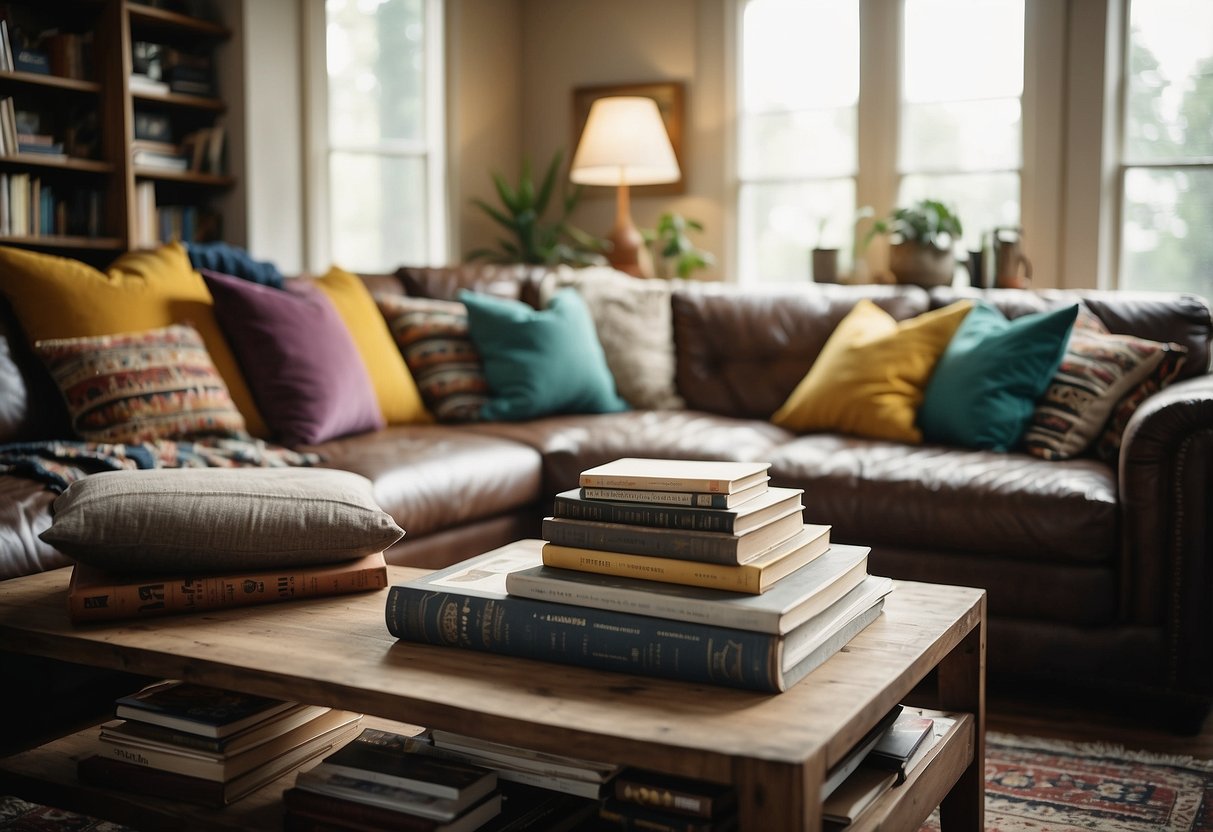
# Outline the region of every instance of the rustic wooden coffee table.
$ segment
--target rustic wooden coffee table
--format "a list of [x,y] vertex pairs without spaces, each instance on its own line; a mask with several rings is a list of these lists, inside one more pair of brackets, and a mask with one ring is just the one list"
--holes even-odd
[[[159,619],[128,624],[73,627],[67,620],[65,593],[70,570],[66,569],[0,582],[0,649],[356,710],[392,720],[450,730],[535,749],[608,761],[737,785],[743,831],[820,829],[820,787],[826,772],[887,712],[918,687],[933,694],[935,707],[960,714],[958,722],[903,785],[887,793],[853,828],[914,830],[940,804],[944,829],[983,829],[985,594],[982,590],[901,582],[886,601],[884,614],[838,654],[788,692],[770,696],[394,641],[384,625],[384,592]],[[90,731],[0,760],[0,791],[149,827],[206,828],[274,828],[281,825],[280,793],[293,783],[293,774],[220,811],[85,786],[75,779],[75,759],[89,753]],[[391,566],[391,581],[401,583],[421,571]]]

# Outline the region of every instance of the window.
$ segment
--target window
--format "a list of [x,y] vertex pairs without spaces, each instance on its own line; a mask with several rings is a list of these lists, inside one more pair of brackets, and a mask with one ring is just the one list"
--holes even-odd
[[810,249],[815,246],[842,248],[842,268],[849,268],[858,207],[869,206],[881,215],[923,197],[939,198],[956,209],[965,226],[965,244],[976,251],[984,231],[1021,224],[1025,18],[1025,0],[827,0],[741,0],[738,173],[738,272],[741,280],[807,280]]
[[1129,4],[1121,160],[1121,210],[1119,260],[1119,285],[1125,289],[1190,291],[1213,298],[1213,157],[1213,5],[1206,0],[1132,0]]
[[350,270],[369,272],[391,270],[404,263],[445,262],[446,220],[443,145],[441,0],[325,0],[322,33],[326,68],[320,90],[313,90],[310,99],[320,115],[311,124],[318,152],[313,154],[312,174],[320,184],[308,200],[314,214],[311,227],[328,245],[312,247],[313,266],[333,261]]

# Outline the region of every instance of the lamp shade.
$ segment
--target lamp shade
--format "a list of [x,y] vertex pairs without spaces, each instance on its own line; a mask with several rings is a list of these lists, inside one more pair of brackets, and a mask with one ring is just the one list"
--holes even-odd
[[605,186],[658,184],[678,181],[681,174],[668,134],[655,101],[651,98],[632,96],[603,97],[593,102],[571,166],[570,178],[574,183]]

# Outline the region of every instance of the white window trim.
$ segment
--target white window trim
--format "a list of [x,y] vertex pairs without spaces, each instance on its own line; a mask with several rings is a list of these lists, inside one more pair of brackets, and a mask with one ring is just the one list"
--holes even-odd
[[428,231],[426,263],[416,265],[443,265],[450,256],[450,217],[447,198],[449,184],[446,157],[445,135],[447,124],[444,0],[425,0],[424,43],[426,92],[425,142],[390,142],[369,147],[350,145],[335,146],[329,141],[325,3],[315,0],[299,0],[303,29],[304,189],[306,244],[306,266],[311,273],[323,273],[332,263],[329,157],[332,152],[370,153],[381,156],[426,157],[427,227]]
[[[1025,249],[1033,263],[1036,288],[1066,286],[1069,271],[1062,268],[1064,198],[1063,153],[1066,137],[1066,51],[1074,31],[1067,27],[1067,5],[1053,0],[1025,0],[1025,72],[1023,97],[1023,161],[1021,170],[1021,224],[1024,230]],[[871,205],[879,217],[895,208],[900,178],[897,163],[901,96],[900,81],[902,16],[904,7],[902,0],[860,0],[861,53],[860,58],[861,86],[857,114],[859,173],[856,177],[856,206]],[[728,131],[726,150],[729,161],[726,224],[729,248],[726,252],[727,273],[750,279],[741,274],[738,213],[741,182],[737,169],[738,131],[740,120],[740,36],[745,0],[730,0],[726,11],[727,123],[735,126]],[[887,262],[887,240],[877,237],[865,253],[870,269],[883,268]],[[864,79],[891,79],[873,83]]]

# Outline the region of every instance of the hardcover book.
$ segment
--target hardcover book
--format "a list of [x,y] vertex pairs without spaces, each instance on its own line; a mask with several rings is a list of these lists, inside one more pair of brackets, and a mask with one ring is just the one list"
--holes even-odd
[[437,820],[453,820],[474,801],[443,798],[321,769],[314,768],[297,775],[295,785],[297,790],[309,792],[309,797],[298,797],[300,807],[318,805],[315,801],[328,797],[380,808],[390,812],[402,812],[410,815]]
[[119,698],[116,702],[116,717],[150,723],[211,738],[226,737],[286,710],[297,703],[169,680],[148,687],[132,695]]
[[824,553],[829,547],[829,526],[805,524],[796,535],[772,547],[746,563],[734,565],[716,564],[558,545],[549,543],[543,546],[543,563],[547,566],[613,576],[640,578],[646,580],[755,594],[764,592],[780,580]]
[[341,830],[352,832],[382,832],[387,829],[399,832],[472,832],[481,828],[501,813],[502,797],[499,793],[488,796],[459,816],[450,820],[437,820],[413,815],[355,801],[319,795],[296,788],[283,792],[283,802],[286,809],[285,826],[287,830],[311,830],[315,832]]
[[717,532],[740,535],[784,514],[793,509],[802,508],[800,500],[803,489],[770,488],[762,494],[734,508],[715,509],[686,506],[668,506],[621,501],[584,500],[576,488],[559,494],[554,499],[554,516],[562,518],[696,531]]
[[497,773],[482,767],[447,759],[440,759],[422,750],[412,750],[415,744],[429,745],[418,740],[401,737],[413,744],[394,747],[383,743],[378,735],[386,732],[368,730],[364,734],[324,760],[315,770],[324,774],[337,774],[469,804],[489,794],[497,787]]
[[640,579],[612,577],[542,566],[510,572],[506,582],[508,595],[568,604],[782,635],[817,615],[863,581],[867,574],[867,547],[833,546],[830,550],[777,583],[766,592],[757,595],[659,583]]
[[764,493],[768,487],[769,477],[764,477],[757,484],[730,494],[701,492],[667,491],[589,487],[581,488],[578,493],[583,499],[647,503],[651,504],[681,506],[691,506],[722,509],[733,508]]
[[219,782],[226,782],[245,774],[279,756],[316,739],[356,724],[361,715],[339,710],[330,710],[316,718],[276,738],[236,754],[211,754],[187,748],[176,749],[131,742],[102,735],[99,742],[101,756],[127,763]]
[[219,782],[132,764],[95,755],[80,760],[76,769],[81,780],[96,785],[144,794],[154,794],[171,799],[217,807],[221,807],[241,798],[312,759],[321,755],[351,738],[357,730],[357,723],[316,738],[281,755],[246,773],[226,782]]
[[794,506],[775,518],[740,535],[717,532],[680,530],[550,517],[543,520],[543,537],[555,544],[576,547],[732,565],[747,562],[773,546],[791,538],[802,529],[802,510],[798,500]]
[[497,768],[501,766],[555,776],[604,783],[619,771],[619,767],[612,764],[546,753],[489,741],[441,730],[434,730],[429,733],[436,748],[450,750],[487,767]]
[[636,769],[627,769],[614,780],[614,796],[618,801],[637,804],[683,815],[708,819],[734,811],[737,805],[737,792],[730,786]]
[[660,491],[721,493],[730,494],[743,490],[765,480],[770,463],[632,458],[623,458],[582,471],[579,480],[579,486]]
[[150,746],[181,750],[190,749],[206,754],[223,755],[236,754],[280,736],[328,712],[328,707],[297,704],[284,711],[252,726],[222,739],[206,737],[148,723],[131,720],[112,720],[102,725],[102,736],[130,743],[142,743]]
[[784,690],[826,660],[880,614],[882,598],[829,632],[817,634],[801,646],[809,652],[792,662],[784,644],[796,631],[784,637],[729,628],[511,597],[505,591],[508,573],[540,564],[542,541],[526,539],[389,589],[386,618],[391,635],[404,640],[688,681],[775,692]]
[[639,832],[729,832],[737,828],[738,822],[736,814],[714,819],[705,819],[666,811],[637,803],[608,798],[599,808],[598,815],[602,829],[635,830]]
[[360,558],[332,564],[217,574],[186,574],[151,576],[113,574],[81,563],[74,565],[68,591],[69,616],[75,622],[139,618],[377,590],[387,587],[386,565],[381,552]]

